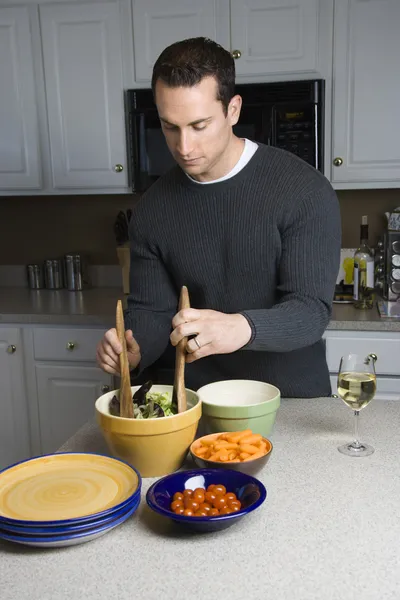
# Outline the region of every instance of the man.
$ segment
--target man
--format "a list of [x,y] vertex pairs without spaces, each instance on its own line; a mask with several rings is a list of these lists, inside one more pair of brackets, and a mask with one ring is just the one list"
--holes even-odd
[[[215,43],[202,37],[175,43],[163,51],[153,67],[152,88],[166,142],[178,165],[150,187],[135,207],[131,221],[131,292],[125,317],[130,365],[136,375],[153,364],[164,384],[173,381],[174,348],[182,337],[189,336],[186,385],[194,390],[209,382],[227,379],[251,379],[269,382],[277,386],[285,397],[312,397],[329,395],[331,391],[322,335],[328,323],[339,262],[341,236],[339,208],[335,193],[324,176],[291,153],[235,137],[232,128],[239,120],[242,99],[234,93],[235,71],[231,54]],[[98,345],[97,358],[99,365],[109,373],[119,373],[118,356],[121,350],[115,330],[111,328]],[[192,308],[176,313],[181,285],[188,286]]]

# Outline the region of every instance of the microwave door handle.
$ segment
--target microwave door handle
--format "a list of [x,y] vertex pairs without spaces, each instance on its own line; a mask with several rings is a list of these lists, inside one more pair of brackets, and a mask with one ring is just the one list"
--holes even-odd
[[141,172],[147,172],[149,167],[148,162],[147,150],[146,146],[145,123],[145,115],[141,112],[139,119],[139,143],[140,153],[139,157],[140,163],[140,168]]
[[319,162],[319,138],[318,140],[319,134],[319,118],[318,105],[314,103],[314,135],[315,157],[315,167],[318,171],[320,167]]

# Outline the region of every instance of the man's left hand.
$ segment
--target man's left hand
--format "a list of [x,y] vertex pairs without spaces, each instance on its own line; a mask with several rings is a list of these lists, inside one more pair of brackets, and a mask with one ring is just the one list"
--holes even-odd
[[209,355],[218,354],[228,354],[237,351],[248,343],[251,337],[251,328],[246,318],[240,314],[227,314],[212,310],[187,308],[179,311],[172,320],[173,331],[170,337],[172,345],[176,346],[182,338],[196,335],[187,342],[187,356],[186,361],[190,363]]

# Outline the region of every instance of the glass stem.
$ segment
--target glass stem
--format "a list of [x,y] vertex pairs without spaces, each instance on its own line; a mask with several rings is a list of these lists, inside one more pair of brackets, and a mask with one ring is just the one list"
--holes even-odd
[[359,448],[361,445],[358,438],[359,438],[358,426],[359,422],[359,413],[360,411],[355,410],[354,413],[355,418],[354,423],[355,423],[354,432],[354,438],[353,447]]

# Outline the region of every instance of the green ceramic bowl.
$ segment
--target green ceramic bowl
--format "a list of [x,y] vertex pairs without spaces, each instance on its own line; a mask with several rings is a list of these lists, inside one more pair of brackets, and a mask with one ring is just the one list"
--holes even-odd
[[203,407],[200,429],[203,434],[251,429],[255,433],[268,437],[272,430],[280,403],[280,390],[276,387],[267,383],[249,380],[229,380],[212,383],[202,387],[197,391]]

